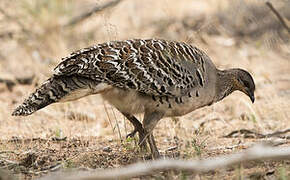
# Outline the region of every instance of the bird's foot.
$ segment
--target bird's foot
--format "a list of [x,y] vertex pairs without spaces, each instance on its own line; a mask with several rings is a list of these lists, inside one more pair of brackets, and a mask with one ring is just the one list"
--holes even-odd
[[161,158],[160,154],[156,145],[153,134],[151,133],[148,137],[147,139],[150,146],[152,157],[153,159],[157,159]]
[[149,143],[150,148],[151,152],[151,155],[152,159],[157,159],[161,158],[161,156],[156,145],[154,138],[152,133],[146,133],[146,131],[143,132],[145,133],[139,134],[140,139],[139,140],[139,144],[140,148],[145,147],[147,151],[147,143]]
[[126,139],[131,138],[133,138],[136,134],[138,132],[137,129],[134,129],[132,132],[126,135]]
[[141,150],[147,151],[148,149],[147,148],[147,144],[146,137],[147,137],[145,132],[144,129],[140,132],[139,133],[139,139],[138,146],[139,146]]
[[161,157],[161,156],[158,150],[153,152],[152,153],[152,159],[160,159]]
[[139,146],[141,150],[147,151],[147,143],[144,129],[143,128],[141,129],[139,128],[135,128],[132,132],[126,135],[126,139],[128,138],[132,138],[136,135],[137,131],[139,135],[139,139],[138,146]]

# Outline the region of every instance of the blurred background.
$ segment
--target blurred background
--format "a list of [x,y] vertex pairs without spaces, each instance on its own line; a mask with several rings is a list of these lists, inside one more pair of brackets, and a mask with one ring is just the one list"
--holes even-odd
[[[194,45],[205,51],[212,59],[219,69],[238,67],[248,70],[253,76],[256,83],[256,104],[251,104],[250,100],[239,92],[235,92],[223,101],[212,106],[201,109],[182,117],[162,120],[155,131],[159,146],[162,151],[178,141],[184,154],[188,153],[196,154],[197,150],[191,149],[185,151],[187,143],[197,145],[205,150],[200,154],[206,157],[215,154],[223,154],[227,151],[218,151],[216,147],[256,141],[252,139],[234,139],[219,138],[235,130],[244,129],[254,130],[261,133],[268,133],[289,128],[290,108],[290,37],[289,31],[281,22],[265,2],[260,0],[157,0],[21,0],[0,0],[0,138],[4,140],[27,138],[39,138],[50,139],[54,137],[80,138],[95,142],[124,142],[126,134],[133,129],[126,120],[112,107],[97,95],[84,98],[77,101],[61,104],[54,104],[28,117],[11,117],[12,110],[27,97],[34,88],[48,78],[52,73],[53,68],[65,57],[76,50],[103,42],[115,40],[124,40],[134,38],[159,38],[186,42]],[[286,26],[290,27],[290,0],[285,0],[269,1],[284,19]],[[138,118],[143,119],[139,114]]]

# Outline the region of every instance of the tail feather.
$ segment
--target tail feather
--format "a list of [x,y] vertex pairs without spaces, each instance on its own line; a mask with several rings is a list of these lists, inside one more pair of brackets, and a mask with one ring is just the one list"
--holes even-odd
[[[94,89],[99,83],[91,80],[91,79],[73,76],[53,76],[46,81],[38,88],[26,99],[24,101],[21,105],[16,108],[12,114],[14,116],[25,116],[29,115],[42,108],[43,108],[52,103],[63,101],[62,99],[71,100],[77,99],[84,96],[95,93]],[[77,90],[86,90],[82,93],[73,93]],[[73,94],[74,94],[74,97],[66,98],[67,96]]]

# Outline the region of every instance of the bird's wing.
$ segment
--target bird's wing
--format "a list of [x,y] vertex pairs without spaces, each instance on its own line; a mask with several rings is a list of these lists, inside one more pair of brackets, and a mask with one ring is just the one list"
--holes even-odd
[[193,88],[204,85],[206,79],[204,58],[205,54],[195,47],[182,43],[170,41],[150,39],[151,40],[138,40],[116,41],[100,44],[74,52],[68,57],[64,58],[62,62],[54,69],[54,75],[69,75],[76,74],[106,83],[124,89],[134,89],[147,95],[177,97],[184,95]]

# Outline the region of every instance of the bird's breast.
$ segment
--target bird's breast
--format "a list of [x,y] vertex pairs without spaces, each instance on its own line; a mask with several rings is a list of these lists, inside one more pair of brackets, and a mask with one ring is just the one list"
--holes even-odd
[[147,98],[144,98],[139,95],[137,91],[133,90],[124,90],[116,87],[108,91],[101,93],[102,96],[104,100],[108,101],[109,103],[115,107],[120,111],[124,113],[133,114],[143,113],[145,109],[145,106],[149,103]]
[[120,111],[125,113],[134,114],[144,113],[146,109],[153,109],[165,112],[165,117],[180,116],[184,115],[193,111],[199,108],[208,105],[212,101],[213,97],[207,91],[194,89],[185,95],[181,97],[158,97],[146,95],[138,92],[134,90],[125,90],[118,88],[114,88],[101,94],[103,98]]
[[197,109],[205,106],[209,104],[209,102],[212,102],[213,96],[209,93],[208,92],[203,90],[203,91],[195,89],[191,91],[186,95],[181,97],[175,98],[170,99],[169,101],[172,102],[171,108],[168,108],[165,114],[166,117],[178,116],[182,116],[191,112]]

